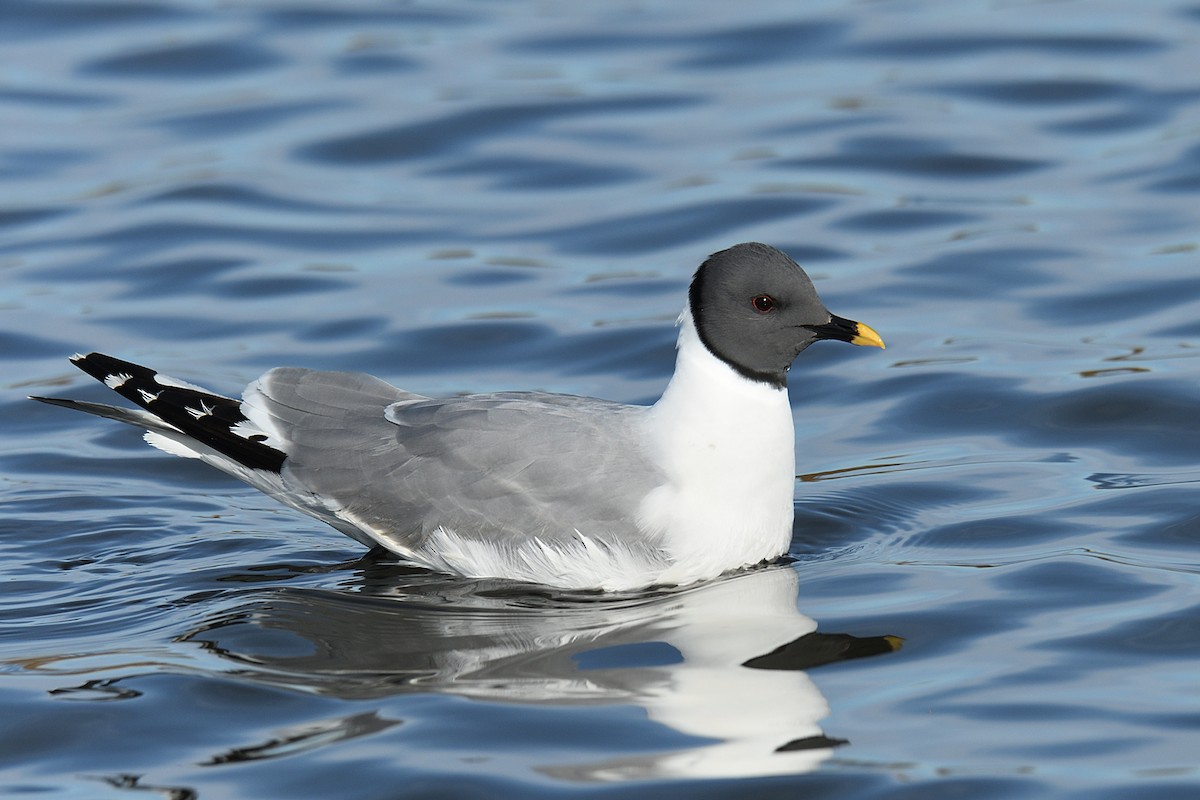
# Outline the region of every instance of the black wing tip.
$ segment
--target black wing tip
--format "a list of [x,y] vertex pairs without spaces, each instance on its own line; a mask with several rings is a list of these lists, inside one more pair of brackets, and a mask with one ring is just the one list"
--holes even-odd
[[[73,364],[123,397],[195,440],[214,449],[245,467],[280,473],[287,455],[256,437],[245,437],[233,432],[233,428],[247,419],[240,409],[240,401],[200,389],[164,376],[160,379],[157,370],[97,352],[85,354],[76,353],[69,358]],[[55,405],[82,408],[76,401],[61,401],[54,398],[33,398]],[[206,409],[206,413],[198,414],[196,408]]]
[[76,353],[69,358],[72,364],[99,381],[104,382],[108,377],[120,374],[151,381],[157,373],[155,370],[99,352],[92,352],[85,354]]

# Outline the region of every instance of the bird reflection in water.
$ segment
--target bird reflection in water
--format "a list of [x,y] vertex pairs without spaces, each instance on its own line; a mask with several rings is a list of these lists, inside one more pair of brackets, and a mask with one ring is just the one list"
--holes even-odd
[[[831,710],[806,671],[830,663],[893,652],[902,640],[893,636],[862,637],[816,632],[816,622],[797,611],[797,572],[783,564],[735,574],[691,588],[621,596],[548,594],[540,588],[422,578],[383,566],[367,567],[355,592],[283,588],[271,591],[182,637],[236,664],[241,677],[347,699],[438,693],[487,702],[552,706],[640,706],[652,721],[698,741],[694,746],[663,752],[643,752],[593,763],[539,765],[538,772],[566,780],[605,781],[675,777],[743,777],[802,773],[816,768],[845,740],[826,736],[819,723]],[[251,760],[372,733],[399,723],[368,711],[294,736],[222,753],[212,763]]]

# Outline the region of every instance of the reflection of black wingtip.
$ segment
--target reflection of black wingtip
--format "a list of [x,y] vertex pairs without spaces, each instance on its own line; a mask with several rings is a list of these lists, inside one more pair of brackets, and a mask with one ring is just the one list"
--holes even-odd
[[777,748],[774,752],[790,752],[831,748],[849,744],[849,740],[829,737],[824,735],[816,735],[793,740]]
[[870,637],[858,637],[847,634],[832,634],[812,632],[784,645],[769,653],[755,657],[743,662],[742,666],[753,669],[776,670],[805,670],[831,663],[891,653],[900,649],[904,640],[900,637],[890,635]]

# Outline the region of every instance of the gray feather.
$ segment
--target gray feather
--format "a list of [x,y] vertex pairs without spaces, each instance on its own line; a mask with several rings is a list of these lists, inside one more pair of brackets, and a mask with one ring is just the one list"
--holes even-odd
[[[436,529],[443,528],[462,538],[519,546],[536,537],[555,547],[577,540],[580,534],[601,543],[639,552],[652,551],[657,543],[640,536],[629,516],[643,496],[664,480],[660,470],[649,459],[642,444],[639,422],[646,409],[590,398],[540,393],[505,393],[433,399],[409,393],[365,375],[287,368],[266,373],[248,397],[252,405],[266,412],[287,446],[288,458],[282,473],[286,484],[332,500],[385,544],[418,553]],[[563,509],[570,509],[570,519],[561,518]]]

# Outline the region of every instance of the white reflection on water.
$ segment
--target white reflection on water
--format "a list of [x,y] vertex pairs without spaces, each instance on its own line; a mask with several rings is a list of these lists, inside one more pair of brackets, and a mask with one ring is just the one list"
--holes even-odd
[[[349,699],[380,698],[396,694],[437,693],[489,702],[557,706],[637,705],[657,724],[698,740],[695,746],[580,763],[536,765],[536,770],[559,778],[599,781],[676,777],[739,777],[802,773],[814,769],[845,741],[826,736],[820,725],[830,707],[805,670],[825,663],[893,651],[900,641],[890,636],[862,638],[816,632],[817,623],[797,610],[797,575],[784,565],[734,575],[709,584],[653,596],[552,600],[500,590],[431,602],[436,593],[380,598],[381,585],[363,586],[376,594],[284,589],[220,617],[184,637],[236,664],[239,676]],[[295,738],[333,740],[369,734],[394,724],[371,714],[366,726],[360,713],[336,731],[302,732]],[[217,762],[263,758],[269,750],[294,751],[299,741],[277,741],[221,755]]]

